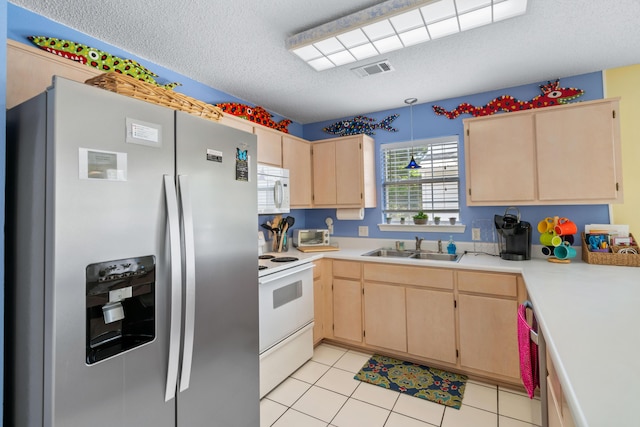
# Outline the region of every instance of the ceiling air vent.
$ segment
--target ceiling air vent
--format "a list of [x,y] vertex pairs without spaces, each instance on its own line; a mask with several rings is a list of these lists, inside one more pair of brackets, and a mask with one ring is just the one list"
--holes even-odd
[[359,67],[351,69],[355,74],[362,78],[378,74],[387,73],[395,70],[387,60],[382,61],[366,65]]

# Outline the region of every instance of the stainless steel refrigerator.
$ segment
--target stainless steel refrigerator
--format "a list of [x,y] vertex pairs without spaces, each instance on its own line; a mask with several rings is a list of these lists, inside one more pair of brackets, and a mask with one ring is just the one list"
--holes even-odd
[[5,426],[105,426],[254,427],[259,425],[259,395],[257,249],[256,136],[202,118],[57,77],[49,90],[7,112],[6,337]]

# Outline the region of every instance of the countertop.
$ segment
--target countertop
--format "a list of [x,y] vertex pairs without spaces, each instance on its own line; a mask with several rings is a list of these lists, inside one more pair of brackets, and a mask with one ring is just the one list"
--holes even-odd
[[[458,262],[417,260],[394,258],[363,257],[362,254],[379,247],[392,247],[393,242],[376,239],[339,239],[340,251],[305,254],[294,249],[276,256],[293,256],[299,258],[299,262],[269,268],[260,272],[261,276],[298,264],[324,258],[467,269],[518,273],[522,274],[541,329],[547,343],[547,349],[554,364],[577,426],[640,426],[640,411],[634,406],[640,402],[640,356],[640,317],[637,313],[640,303],[640,268],[588,264],[576,258],[569,264],[555,264],[542,259],[534,259],[527,261],[506,261],[491,255],[465,254]],[[460,253],[465,249],[464,244],[458,247]]]

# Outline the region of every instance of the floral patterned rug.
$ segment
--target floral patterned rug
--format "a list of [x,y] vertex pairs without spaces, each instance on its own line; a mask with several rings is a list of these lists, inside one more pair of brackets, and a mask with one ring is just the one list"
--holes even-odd
[[467,376],[457,374],[380,355],[374,355],[353,378],[361,381],[431,401],[458,409],[461,405],[466,384]]

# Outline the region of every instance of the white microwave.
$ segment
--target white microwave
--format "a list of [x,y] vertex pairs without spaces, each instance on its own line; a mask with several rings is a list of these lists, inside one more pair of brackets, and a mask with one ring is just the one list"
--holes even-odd
[[257,164],[257,182],[258,204],[258,214],[269,214],[290,213],[290,198],[289,175],[289,170],[262,164]]

